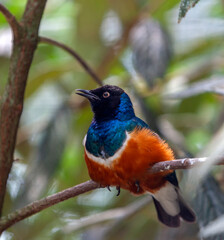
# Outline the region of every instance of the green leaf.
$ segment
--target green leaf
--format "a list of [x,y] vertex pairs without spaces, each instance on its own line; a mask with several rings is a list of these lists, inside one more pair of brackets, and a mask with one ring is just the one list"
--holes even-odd
[[178,22],[179,24],[181,20],[184,16],[185,18],[185,16],[189,9],[193,7],[197,4],[199,0],[181,0],[179,12]]

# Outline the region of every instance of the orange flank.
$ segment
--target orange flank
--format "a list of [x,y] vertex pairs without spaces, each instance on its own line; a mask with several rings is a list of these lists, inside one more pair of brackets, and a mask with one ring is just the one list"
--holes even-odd
[[109,163],[107,163],[107,159],[104,159],[105,163],[100,163],[88,157],[85,151],[85,158],[87,165],[90,177],[95,181],[103,185],[108,186],[119,186],[130,191],[135,194],[141,194],[147,191],[153,193],[163,186],[166,182],[165,176],[173,172],[172,170],[154,174],[149,174],[148,171],[153,164],[157,162],[166,161],[174,159],[174,155],[173,152],[165,141],[159,138],[158,135],[148,129],[140,129],[136,128],[133,132],[129,133],[129,139],[127,140],[125,149],[121,153],[118,157]]

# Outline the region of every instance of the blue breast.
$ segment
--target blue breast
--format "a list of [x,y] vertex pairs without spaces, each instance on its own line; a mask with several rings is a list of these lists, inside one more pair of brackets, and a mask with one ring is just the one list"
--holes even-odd
[[148,125],[143,121],[135,116],[131,101],[127,94],[123,93],[121,97],[121,101],[119,106],[116,112],[116,114],[113,118],[106,121],[97,121],[93,119],[88,131],[87,136],[86,142],[85,146],[88,152],[89,152],[95,156],[105,158],[105,159],[114,155],[118,149],[122,146],[126,138],[126,132],[131,132],[136,127],[142,128],[143,127],[148,127]]

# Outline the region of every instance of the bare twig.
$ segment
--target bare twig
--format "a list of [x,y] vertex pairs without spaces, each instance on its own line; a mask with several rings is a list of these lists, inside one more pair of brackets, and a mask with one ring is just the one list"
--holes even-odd
[[44,43],[46,43],[51,44],[60,48],[64,50],[73,56],[80,64],[93,79],[101,86],[103,86],[103,84],[102,82],[96,74],[82,58],[72,49],[64,44],[54,40],[44,37],[39,37],[39,42]]
[[[30,67],[37,44],[38,40],[38,34],[39,26],[45,6],[46,0],[28,0],[22,19],[19,30],[14,33],[16,38],[18,33],[20,38],[14,41],[12,54],[10,62],[8,81],[1,102],[0,127],[0,217],[3,204],[8,176],[11,169],[14,157],[13,157],[17,132],[20,118],[23,108],[24,94],[28,75]],[[0,6],[3,13],[7,18],[12,28],[15,29],[18,25],[12,14],[1,5]]]
[[[198,166],[206,162],[209,158],[203,157],[205,158],[188,158],[178,159],[170,161],[159,162],[155,164],[149,169],[149,173],[155,173],[164,171],[181,169],[185,169],[194,168],[192,167]],[[217,165],[224,165],[224,158],[222,157],[217,163]]]
[[0,221],[0,234],[6,229],[16,223],[32,215],[58,203],[68,199],[79,195],[89,191],[100,187],[100,185],[90,180],[90,181],[85,182],[70,188],[64,190],[60,192],[34,202],[10,214],[6,217],[3,217]]
[[8,10],[5,6],[0,3],[0,12],[2,12],[2,13],[5,17],[11,28],[13,32],[14,38],[14,40],[19,40],[19,36],[21,35],[21,28],[20,24],[16,19],[14,15],[13,16],[9,10],[8,12]]
[[149,169],[149,173],[155,173],[170,170],[183,169],[187,169],[195,166],[201,164],[199,163],[203,163],[208,159],[206,158],[186,158],[182,159],[178,159],[170,161],[159,162],[153,165],[152,168]]
[[[58,203],[86,192],[98,188],[103,187],[98,184],[92,181],[88,181],[78,185],[47,197],[43,199],[34,202],[12,213],[5,217],[0,220],[0,233],[17,222],[18,222],[26,218],[47,208]],[[170,161],[160,162],[155,164],[149,169],[149,173],[157,173],[157,172],[173,170],[178,169],[185,169],[194,167],[199,165],[205,163],[208,158],[186,158],[182,159],[178,159]],[[224,165],[224,160],[223,158],[216,164]]]

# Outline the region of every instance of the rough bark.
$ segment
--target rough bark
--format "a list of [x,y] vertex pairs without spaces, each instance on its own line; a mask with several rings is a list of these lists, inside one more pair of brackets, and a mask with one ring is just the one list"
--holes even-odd
[[1,102],[0,131],[0,216],[1,216],[7,181],[12,166],[16,137],[20,118],[23,108],[23,102],[25,89],[28,75],[36,47],[38,43],[38,30],[45,6],[47,0],[28,0],[21,22],[19,24],[8,11],[1,5],[0,11],[3,13],[13,30],[13,48],[10,63],[8,81]]

